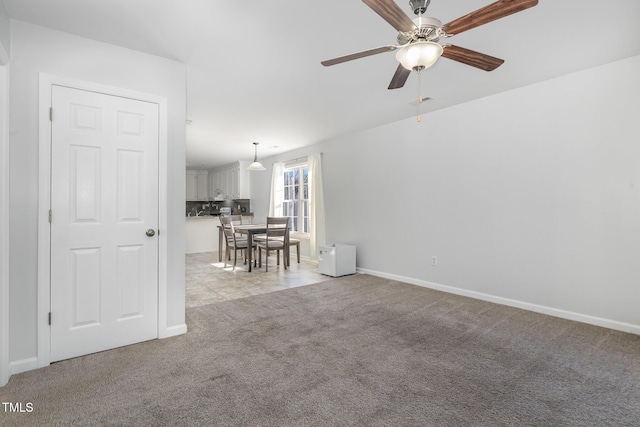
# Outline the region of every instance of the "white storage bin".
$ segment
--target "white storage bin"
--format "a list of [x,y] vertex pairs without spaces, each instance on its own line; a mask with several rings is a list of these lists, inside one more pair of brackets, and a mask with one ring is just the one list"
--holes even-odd
[[343,244],[335,244],[331,245],[319,245],[319,256],[318,271],[322,274],[337,277],[356,273],[356,246]]

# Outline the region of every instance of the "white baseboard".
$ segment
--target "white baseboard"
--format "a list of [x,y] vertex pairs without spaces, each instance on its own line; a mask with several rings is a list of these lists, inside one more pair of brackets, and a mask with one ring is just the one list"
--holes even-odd
[[496,296],[449,286],[413,278],[361,268],[357,268],[356,272],[394,280],[419,286],[454,294],[490,302],[540,313],[552,316],[621,331],[630,333],[640,335],[640,325],[636,325],[579,313],[554,308]]
[[184,334],[187,332],[187,325],[185,324],[179,324],[181,325],[177,325],[165,328],[163,331],[159,331],[159,336],[158,338],[162,339]]
[[36,356],[24,359],[10,362],[9,366],[10,374],[12,375],[17,374],[28,371],[37,369],[41,367]]
[[[37,357],[28,358],[16,361],[10,362],[9,367],[10,375],[18,374],[24,372],[37,369],[42,367],[39,362]],[[183,334],[187,332],[187,324],[182,324],[166,328],[166,329],[159,334],[159,338],[167,338]]]

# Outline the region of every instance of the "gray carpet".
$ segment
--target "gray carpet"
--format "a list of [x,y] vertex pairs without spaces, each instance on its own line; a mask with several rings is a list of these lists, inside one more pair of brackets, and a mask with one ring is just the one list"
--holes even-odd
[[139,344],[57,363],[49,367],[13,376],[0,393],[2,402],[33,402],[32,413],[10,414],[0,411],[0,425],[48,426],[52,425],[245,426],[640,426],[640,337],[365,275],[355,275],[298,288],[192,308],[187,311],[189,332],[182,336]]

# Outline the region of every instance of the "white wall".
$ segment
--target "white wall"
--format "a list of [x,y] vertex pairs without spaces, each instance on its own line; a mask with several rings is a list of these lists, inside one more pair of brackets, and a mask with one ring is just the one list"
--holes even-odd
[[[640,333],[640,129],[640,56],[631,58],[424,115],[421,125],[413,118],[335,139],[310,147],[307,151],[322,151],[327,225],[327,241],[357,244],[357,265],[360,270],[403,277],[409,281],[430,286],[444,285],[464,293]],[[252,204],[257,216],[266,214],[269,184],[252,179]],[[264,160],[264,164],[306,154],[304,149]],[[439,266],[431,266],[431,256],[438,256]]]
[[9,59],[10,55],[10,38],[10,19],[7,11],[5,7],[3,2],[0,0],[0,66],[6,65]]
[[10,282],[10,359],[14,364],[37,356],[37,276],[38,160],[38,74],[42,72],[56,76],[96,83],[166,97],[168,101],[169,128],[168,133],[168,180],[167,184],[168,213],[168,307],[168,327],[184,325],[184,228],[185,112],[184,65],[173,61],[39,27],[18,21],[11,21],[11,53],[10,145],[11,175],[10,222],[11,226],[10,251],[11,259]]

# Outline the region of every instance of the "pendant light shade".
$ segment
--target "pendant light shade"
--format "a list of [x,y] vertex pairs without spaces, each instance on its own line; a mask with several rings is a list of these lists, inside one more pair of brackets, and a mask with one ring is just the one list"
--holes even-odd
[[267,169],[258,161],[257,152],[257,147],[259,143],[257,142],[253,142],[255,149],[254,159],[252,163],[248,166],[247,170],[252,171],[263,171]]
[[441,45],[437,43],[429,41],[419,41],[408,45],[399,50],[396,55],[396,59],[408,70],[420,70],[431,67],[436,62],[443,52],[443,49]]

